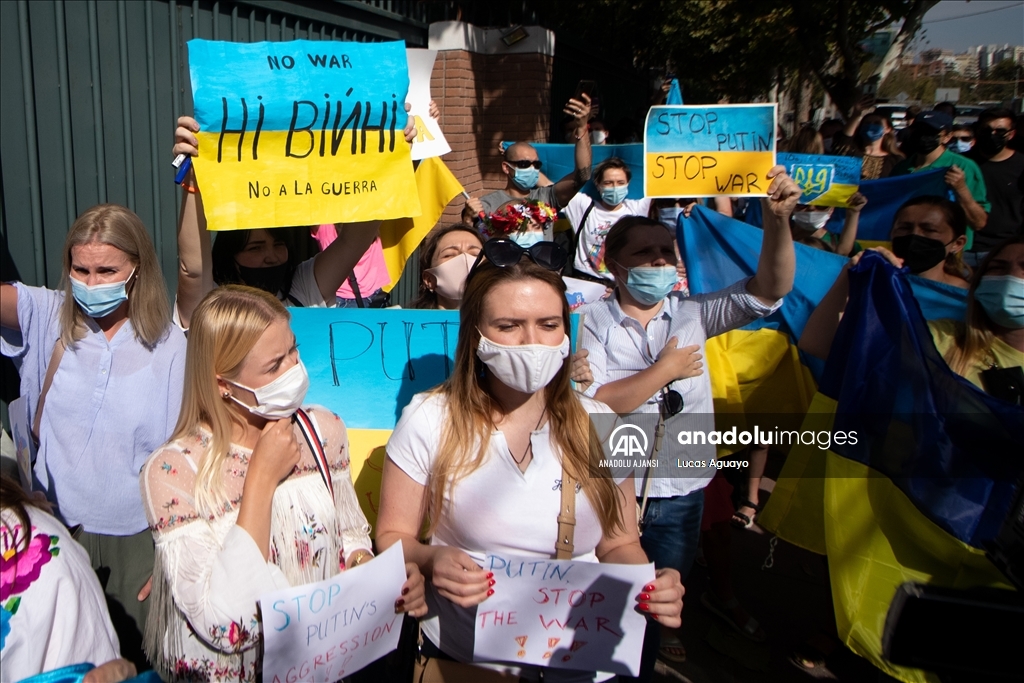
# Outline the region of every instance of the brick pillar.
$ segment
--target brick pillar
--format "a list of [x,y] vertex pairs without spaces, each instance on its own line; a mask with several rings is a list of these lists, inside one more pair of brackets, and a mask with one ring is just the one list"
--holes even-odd
[[[526,27],[530,36],[509,48],[500,41],[502,30],[479,28],[459,22],[439,22],[430,26],[430,48],[439,51],[431,77],[431,94],[441,110],[440,126],[453,150],[442,159],[471,195],[477,196],[505,187],[505,177],[501,172],[498,145],[502,140],[547,142],[550,125],[550,92],[553,68],[554,34],[540,27]],[[464,201],[456,198],[449,206],[439,224],[445,225],[459,220]]]

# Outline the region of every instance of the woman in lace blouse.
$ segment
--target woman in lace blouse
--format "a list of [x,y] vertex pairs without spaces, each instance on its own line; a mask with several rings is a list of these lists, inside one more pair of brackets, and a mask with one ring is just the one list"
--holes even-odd
[[[326,579],[372,558],[369,529],[350,479],[347,431],[339,417],[320,407],[304,408],[323,447],[331,487],[292,418],[308,389],[308,376],[299,358],[287,311],[274,296],[248,287],[226,286],[209,293],[196,309],[191,322],[182,410],[171,441],[152,455],[141,472],[142,492],[156,546],[152,608],[146,628],[146,652],[164,680],[255,680],[259,666],[257,602],[266,592]],[[424,615],[423,580],[415,564],[407,564],[408,578],[395,602],[396,612]]]

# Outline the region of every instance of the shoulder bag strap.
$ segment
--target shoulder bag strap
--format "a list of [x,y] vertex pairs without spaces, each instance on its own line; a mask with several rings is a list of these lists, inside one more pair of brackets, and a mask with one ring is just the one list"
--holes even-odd
[[365,306],[364,300],[361,295],[361,293],[354,271],[348,275],[347,280],[353,292],[358,308],[364,308]]
[[65,351],[65,346],[62,340],[58,339],[55,343],[51,356],[49,360],[43,384],[34,415],[31,429],[33,437],[38,444],[39,436],[39,429],[46,396],[52,384],[53,379],[61,361]]
[[562,472],[560,508],[558,518],[558,538],[556,542],[556,548],[555,559],[564,560],[572,559],[574,550],[574,530],[576,522],[575,514],[576,482],[568,473],[563,466]]
[[327,460],[322,443],[317,432],[315,424],[312,419],[305,411],[298,409],[292,418],[300,429],[316,463],[319,472],[333,500],[334,494],[334,489]]
[[578,250],[578,246],[580,235],[591,213],[595,207],[596,202],[592,197],[590,204],[583,214],[579,224],[575,229],[572,242],[572,250],[571,254],[572,258],[572,262],[575,262],[576,255]]

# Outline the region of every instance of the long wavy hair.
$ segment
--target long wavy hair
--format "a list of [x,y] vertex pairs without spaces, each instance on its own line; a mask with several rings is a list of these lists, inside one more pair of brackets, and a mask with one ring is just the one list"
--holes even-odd
[[67,346],[84,337],[87,329],[85,325],[86,314],[76,302],[71,290],[71,252],[74,247],[96,243],[110,245],[125,253],[136,270],[128,290],[128,316],[137,339],[150,350],[167,334],[171,323],[169,300],[161,269],[150,237],[140,218],[131,210],[115,204],[101,204],[88,209],[77,218],[66,237],[63,253],[62,287],[66,298],[59,314],[60,340]]
[[242,420],[226,403],[219,391],[217,378],[235,379],[244,360],[271,323],[290,319],[289,313],[276,297],[259,289],[237,285],[226,285],[213,290],[200,302],[192,316],[185,365],[185,378],[181,411],[171,440],[197,436],[201,428],[209,429],[212,435],[208,448],[201,458],[194,489],[196,508],[203,514],[212,515],[228,500],[222,480],[223,463],[228,453],[235,425],[244,426]]
[[[437,457],[428,483],[429,499],[428,513],[433,528],[445,513],[443,503],[446,493],[451,496],[459,481],[481,467],[495,423],[494,415],[503,414],[503,408],[488,391],[483,380],[486,366],[475,354],[482,334],[477,330],[482,321],[485,299],[491,290],[503,283],[537,279],[555,290],[562,302],[563,325],[567,333],[570,328],[570,311],[565,295],[565,286],[559,274],[536,265],[528,258],[523,258],[517,265],[501,268],[484,261],[480,263],[467,286],[460,310],[460,328],[453,375],[434,391],[445,397],[447,412]],[[620,495],[610,476],[592,476],[603,456],[602,446],[589,416],[570,383],[571,356],[544,390],[552,437],[566,472],[579,483],[595,510],[606,535],[621,527],[622,521],[619,513]]]
[[982,279],[987,272],[992,261],[1009,246],[1024,243],[1024,235],[1019,235],[1005,241],[989,252],[979,265],[971,280],[968,292],[965,324],[957,324],[954,344],[948,351],[945,357],[946,362],[955,373],[965,376],[973,365],[984,358],[992,346],[994,339],[991,320],[983,308],[976,302],[975,293]]

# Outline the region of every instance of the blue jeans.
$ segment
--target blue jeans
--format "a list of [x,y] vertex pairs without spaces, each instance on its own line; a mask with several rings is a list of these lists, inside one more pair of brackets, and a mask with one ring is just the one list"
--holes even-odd
[[654,562],[656,568],[674,568],[679,571],[684,582],[694,562],[698,546],[704,502],[704,489],[699,489],[686,495],[667,498],[649,498],[642,526],[641,544],[649,559]]

